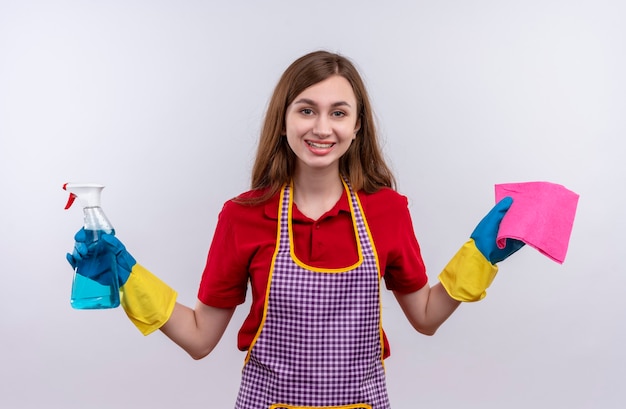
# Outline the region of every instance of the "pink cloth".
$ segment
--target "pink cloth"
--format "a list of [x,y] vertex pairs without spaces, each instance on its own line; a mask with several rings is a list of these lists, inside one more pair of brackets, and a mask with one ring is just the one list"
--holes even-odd
[[495,189],[496,202],[507,196],[513,197],[513,203],[501,222],[497,237],[497,246],[504,249],[507,238],[521,240],[555,261],[562,264],[566,255],[578,201],[579,195],[567,189],[562,185],[546,182],[526,182],[520,183],[496,184]]

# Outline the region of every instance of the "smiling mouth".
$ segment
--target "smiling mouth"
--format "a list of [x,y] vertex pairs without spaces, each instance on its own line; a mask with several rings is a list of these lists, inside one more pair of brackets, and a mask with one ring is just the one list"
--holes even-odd
[[332,147],[333,145],[334,147],[334,143],[319,143],[308,141],[305,142],[310,146],[314,148],[323,149],[327,149]]

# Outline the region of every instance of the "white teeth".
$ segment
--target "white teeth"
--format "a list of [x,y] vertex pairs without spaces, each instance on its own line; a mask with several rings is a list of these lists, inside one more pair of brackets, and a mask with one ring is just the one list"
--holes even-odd
[[323,144],[307,141],[307,143],[311,146],[315,148],[323,149],[332,147],[334,145],[333,143]]

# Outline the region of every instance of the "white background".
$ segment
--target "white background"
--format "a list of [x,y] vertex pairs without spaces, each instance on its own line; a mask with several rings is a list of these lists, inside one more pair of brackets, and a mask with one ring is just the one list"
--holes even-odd
[[581,195],[567,258],[561,266],[528,246],[504,263],[484,302],[463,305],[433,338],[414,333],[387,290],[384,294],[384,322],[393,350],[386,369],[393,408],[626,408],[623,388],[626,374],[623,244],[626,202],[624,151],[626,96],[626,3],[619,0],[473,1],[157,1],[0,1],[0,378],[0,408],[231,408],[235,398],[244,354],[236,349],[236,334],[249,305],[241,306],[217,349],[204,360],[194,361],[159,332],[144,338],[127,320],[122,310],[76,311],[68,306],[72,272],[64,258],[83,219],[79,206],[65,211],[64,181],[104,183],[103,206],[132,255],[180,292],[180,302],[193,305],[216,219],[224,201],[246,189],[264,109],[280,73],[298,56],[317,49],[335,50],[351,58],[361,71],[371,94],[388,159],[399,179],[399,190],[408,197],[431,282],[493,203],[495,183],[543,180],[560,183]]

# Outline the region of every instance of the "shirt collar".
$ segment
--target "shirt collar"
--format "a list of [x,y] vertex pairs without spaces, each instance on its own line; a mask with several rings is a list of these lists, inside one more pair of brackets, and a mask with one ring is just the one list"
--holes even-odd
[[[347,193],[344,188],[341,196],[335,205],[318,219],[318,222],[326,218],[337,216],[341,212],[345,212],[350,213],[350,207]],[[277,193],[276,200],[269,201],[265,206],[265,216],[273,220],[278,220],[278,208],[281,195]],[[292,214],[294,221],[311,222],[312,220],[299,211],[296,204],[294,203]]]

